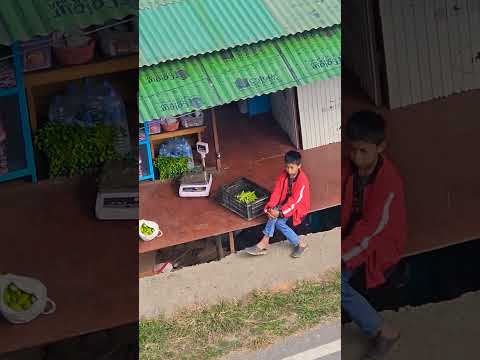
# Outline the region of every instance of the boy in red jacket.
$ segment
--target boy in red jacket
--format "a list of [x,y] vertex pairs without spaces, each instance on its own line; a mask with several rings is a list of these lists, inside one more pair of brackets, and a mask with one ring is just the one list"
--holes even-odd
[[309,181],[307,176],[301,167],[301,154],[295,151],[289,151],[285,156],[285,170],[277,180],[273,191],[269,201],[265,207],[265,213],[268,215],[269,219],[264,230],[264,236],[258,244],[244,250],[251,255],[262,255],[266,254],[270,238],[273,236],[275,229],[280,231],[294,247],[291,256],[295,258],[301,257],[307,248],[305,241],[299,237],[291,227],[287,225],[288,218],[292,218],[293,226],[299,226],[308,213],[310,208],[310,194]]
[[345,131],[349,149],[349,161],[342,171],[342,284],[341,289],[342,307],[363,332],[373,340],[373,345],[365,359],[381,359],[389,351],[399,338],[399,332],[385,323],[366,299],[350,286],[350,280],[355,273],[364,268],[366,288],[377,287],[385,282],[384,275],[398,263],[402,255],[406,239],[406,223],[403,182],[394,165],[383,153],[386,148],[384,119],[378,114],[370,111],[362,111],[352,115],[347,123]]

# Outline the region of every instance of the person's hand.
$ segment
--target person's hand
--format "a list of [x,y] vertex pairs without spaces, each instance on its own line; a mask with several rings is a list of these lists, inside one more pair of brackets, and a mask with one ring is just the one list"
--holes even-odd
[[272,210],[271,208],[267,208],[269,209],[265,209],[267,210],[265,211],[267,215],[269,218],[270,219],[274,219],[274,217],[273,217],[271,212]]
[[279,210],[275,209],[271,209],[273,210],[270,210],[270,214],[272,218],[278,218],[280,213],[279,214]]

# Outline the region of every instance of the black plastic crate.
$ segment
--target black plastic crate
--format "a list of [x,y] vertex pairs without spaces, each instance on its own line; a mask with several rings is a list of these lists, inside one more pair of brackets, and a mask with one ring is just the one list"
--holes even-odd
[[[217,200],[221,205],[234,212],[246,220],[251,220],[263,215],[264,213],[264,208],[268,201],[270,196],[270,192],[251,181],[245,178],[240,178],[232,183],[221,187],[216,196]],[[236,195],[243,191],[255,191],[257,197],[256,201],[248,205],[240,202],[236,199]]]

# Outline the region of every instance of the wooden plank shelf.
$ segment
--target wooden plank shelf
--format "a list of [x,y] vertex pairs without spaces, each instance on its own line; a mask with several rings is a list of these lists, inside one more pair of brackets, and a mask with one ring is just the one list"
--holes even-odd
[[205,131],[206,127],[207,126],[202,126],[198,127],[186,128],[170,132],[164,132],[157,134],[151,134],[150,136],[150,140],[152,141],[156,141],[156,142],[171,138],[192,135],[197,134],[201,134]]
[[86,64],[63,67],[52,68],[40,71],[37,71],[25,74],[25,85],[30,88],[32,87],[60,82],[70,81],[98,75],[102,75],[131,70],[138,69],[138,54],[133,55],[126,56],[104,59],[100,59]]

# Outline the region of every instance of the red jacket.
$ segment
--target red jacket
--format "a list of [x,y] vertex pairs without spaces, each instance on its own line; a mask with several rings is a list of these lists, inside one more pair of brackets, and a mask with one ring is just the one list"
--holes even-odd
[[293,225],[295,226],[299,225],[310,210],[310,190],[309,181],[304,171],[300,170],[292,185],[292,194],[287,200],[288,188],[288,174],[284,171],[277,180],[269,201],[265,207],[265,209],[273,208],[280,205],[287,199],[286,203],[280,208],[285,218],[293,217]]
[[353,170],[351,165],[344,167],[342,173],[342,259],[348,269],[353,269],[365,263],[366,284],[367,288],[377,287],[385,282],[384,272],[394,265],[398,263],[403,253],[407,235],[403,181],[392,163],[387,158],[382,157],[364,189],[362,214],[360,219],[356,221],[349,231],[348,227],[353,205]]

